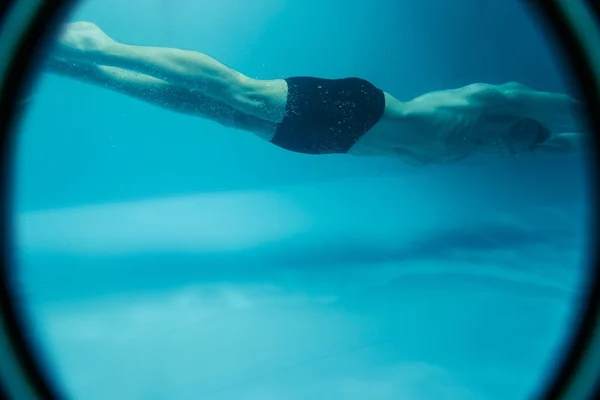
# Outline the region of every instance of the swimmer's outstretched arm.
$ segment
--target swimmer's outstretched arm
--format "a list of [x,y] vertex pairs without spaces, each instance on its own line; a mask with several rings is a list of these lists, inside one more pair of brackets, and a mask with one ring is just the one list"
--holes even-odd
[[159,47],[135,46],[118,42],[109,37],[94,24],[87,22],[77,22],[65,26],[58,40],[57,55],[67,60],[99,64],[131,70],[158,78],[171,84],[198,91],[205,95],[228,105],[246,114],[277,123],[283,119],[287,94],[287,87],[284,80],[254,80],[224,65],[218,61],[204,54],[194,51]]
[[244,114],[229,106],[197,92],[178,86],[170,84],[160,79],[150,76],[114,67],[77,62],[67,62],[52,58],[48,58],[45,63],[44,67],[46,71],[56,75],[64,76],[121,93],[153,105],[176,112],[195,116],[212,120],[223,125],[249,131],[260,136],[264,134],[268,135],[274,128],[271,124],[258,118]]
[[586,138],[584,133],[578,132],[570,132],[568,133],[563,133],[557,134],[547,141],[537,146],[533,151],[537,153],[572,153],[583,149],[584,147]]
[[536,120],[550,129],[552,134],[550,138],[536,147],[534,151],[548,153],[569,153],[581,149],[585,143],[587,130],[584,126],[582,117],[583,113],[581,103],[567,94],[538,91],[514,82],[499,86],[505,95],[511,102],[520,115]]
[[556,134],[567,132],[580,132],[584,131],[581,118],[583,114],[580,102],[567,94],[538,91],[514,82],[498,86],[520,115],[537,120]]

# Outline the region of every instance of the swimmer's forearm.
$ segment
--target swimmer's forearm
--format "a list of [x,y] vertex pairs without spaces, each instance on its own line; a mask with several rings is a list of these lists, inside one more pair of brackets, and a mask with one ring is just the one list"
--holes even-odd
[[585,134],[576,132],[577,133],[563,133],[557,135],[550,140],[538,146],[535,151],[537,152],[552,153],[572,153],[583,148],[585,140]]
[[518,106],[528,109],[542,108],[548,112],[570,112],[577,111],[581,108],[581,103],[572,97],[566,94],[560,93],[544,92],[532,90],[505,90],[505,95]]
[[510,100],[517,111],[522,115],[538,120],[549,128],[554,132],[577,132],[585,130],[582,125],[581,116],[583,115],[581,102],[570,96],[562,93],[541,92],[529,89],[527,90],[509,90],[505,92],[505,96]]

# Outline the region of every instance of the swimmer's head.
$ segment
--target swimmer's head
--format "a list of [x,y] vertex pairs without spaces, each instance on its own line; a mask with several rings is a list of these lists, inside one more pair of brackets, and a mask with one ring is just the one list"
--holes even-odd
[[539,146],[551,138],[551,131],[539,122],[533,119],[527,118],[521,119],[511,126],[506,135],[506,140],[511,148],[513,154],[519,154],[535,150]]
[[532,151],[547,141],[552,137],[551,131],[546,127],[537,121],[529,118],[523,118],[511,124],[496,137],[491,139],[485,146],[484,152],[489,153],[506,156],[510,156],[524,153]]

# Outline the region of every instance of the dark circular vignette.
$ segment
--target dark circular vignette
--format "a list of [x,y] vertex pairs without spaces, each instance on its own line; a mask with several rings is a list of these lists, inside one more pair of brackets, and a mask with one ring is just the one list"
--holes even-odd
[[[55,28],[64,15],[77,0],[46,0],[31,22],[29,29],[16,50],[15,57],[7,71],[7,78],[0,90],[0,128],[2,173],[3,183],[0,194],[0,201],[4,201],[1,217],[0,244],[2,251],[0,262],[0,310],[15,352],[20,359],[40,399],[58,399],[57,392],[38,363],[24,332],[24,323],[18,313],[19,308],[12,283],[13,250],[11,245],[12,219],[10,212],[12,177],[11,171],[14,139],[12,130],[18,121],[21,110],[16,101],[23,92],[36,70],[34,66],[45,48],[47,33]],[[569,56],[567,64],[572,73],[570,77],[586,104],[589,124],[594,132],[600,132],[600,101],[596,88],[600,86],[593,74],[593,69],[575,34],[571,32],[558,4],[562,0],[525,0],[543,25],[562,53]],[[581,313],[580,324],[571,337],[572,341],[563,358],[563,363],[555,372],[554,380],[542,394],[539,399],[548,400],[560,399],[565,393],[592,341],[600,304],[600,267],[596,249],[599,240],[594,229],[593,253],[590,258],[595,268],[591,271],[587,302]],[[598,175],[598,163],[595,158],[598,138],[593,135],[590,139],[594,149],[587,161],[591,180],[595,182]],[[0,24],[4,12],[16,1],[5,0],[0,3]],[[588,4],[595,13],[597,22],[600,22],[600,4],[590,0]],[[593,191],[591,201],[596,204],[597,192]],[[593,219],[598,222],[599,213],[594,209]]]
[[[566,56],[565,65],[570,73],[569,78],[578,91],[586,107],[587,120],[592,134],[589,138],[590,149],[588,152],[586,162],[590,189],[588,201],[592,204],[588,235],[592,238],[589,242],[589,276],[583,299],[585,303],[579,312],[576,320],[577,324],[568,338],[568,344],[561,361],[553,373],[552,379],[539,398],[546,400],[560,399],[565,396],[584,359],[594,338],[596,326],[599,317],[600,295],[600,261],[598,257],[598,240],[597,230],[599,216],[597,208],[598,190],[596,186],[598,175],[598,133],[600,129],[600,96],[597,89],[600,83],[595,75],[592,63],[576,34],[570,28],[570,24],[564,15],[559,4],[562,0],[528,0],[528,4],[551,40],[555,43],[561,53]],[[600,4],[588,1],[595,16],[596,23],[600,24]],[[599,390],[597,381],[594,390]],[[590,399],[595,397],[590,394]]]
[[[54,31],[75,0],[47,0],[40,3],[38,11],[30,20],[28,29],[15,50],[14,57],[8,66],[6,76],[0,90],[0,140],[2,184],[0,186],[0,213],[0,248],[2,252],[0,260],[0,315],[6,328],[6,333],[12,345],[13,351],[20,361],[32,390],[39,399],[51,400],[60,398],[57,391],[35,355],[35,349],[27,338],[26,327],[21,315],[11,267],[15,263],[12,245],[12,234],[11,196],[14,136],[13,128],[16,127],[22,111],[16,100],[28,89],[27,85],[37,72],[36,63],[42,55],[48,43],[48,33]],[[18,1],[4,0],[0,11],[5,13]],[[5,22],[3,17],[0,22]]]

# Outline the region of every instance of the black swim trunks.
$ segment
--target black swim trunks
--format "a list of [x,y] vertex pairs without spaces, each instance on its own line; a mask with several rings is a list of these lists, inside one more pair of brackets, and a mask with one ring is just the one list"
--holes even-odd
[[358,140],[377,123],[384,113],[385,103],[384,93],[366,80],[355,78],[349,78],[333,80],[309,77],[293,77],[285,79],[288,85],[288,95],[285,116],[283,120],[277,127],[272,143],[280,147],[296,152],[312,154],[347,153]]

